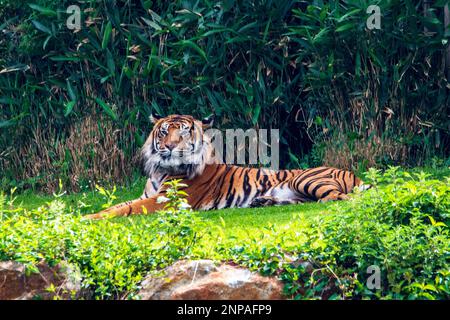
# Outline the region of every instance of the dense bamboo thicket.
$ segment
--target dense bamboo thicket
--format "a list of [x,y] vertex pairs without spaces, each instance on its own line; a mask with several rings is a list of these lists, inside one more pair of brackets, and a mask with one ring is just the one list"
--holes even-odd
[[[136,153],[152,127],[147,118],[153,109],[161,114],[184,113],[201,117],[215,112],[218,128],[279,128],[281,135],[281,167],[294,167],[324,164],[353,169],[390,164],[421,165],[432,159],[446,159],[449,154],[449,85],[445,71],[445,59],[450,33],[444,26],[444,7],[447,1],[377,1],[381,12],[381,29],[368,30],[366,26],[368,1],[298,1],[278,0],[242,1],[84,0],[28,0],[22,1],[0,0],[0,179],[3,186],[15,185],[53,190],[59,176],[67,188],[79,189],[98,181],[121,183],[131,180],[139,174]],[[75,4],[81,8],[81,31],[67,28],[67,7]]]

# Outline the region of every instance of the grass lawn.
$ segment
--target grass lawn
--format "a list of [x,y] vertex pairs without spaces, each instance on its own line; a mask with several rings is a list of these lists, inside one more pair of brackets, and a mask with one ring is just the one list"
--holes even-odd
[[[347,204],[343,201],[338,204],[334,203],[308,203],[296,205],[292,205],[258,208],[239,208],[205,211],[200,213],[202,218],[214,224],[221,225],[224,223],[224,229],[227,236],[241,236],[246,233],[253,234],[270,225],[284,225],[292,221],[294,215],[300,214],[305,218],[311,218],[318,215],[329,214],[334,211],[329,209],[337,205],[344,206]],[[92,213],[102,210],[102,206],[105,201],[104,197],[96,191],[91,191],[82,193],[65,194],[60,198],[66,205],[66,207],[74,207],[80,201],[89,206],[81,209],[81,213]],[[41,206],[45,206],[56,198],[52,195],[38,194],[28,192],[18,195],[15,201],[15,205],[31,210]],[[123,187],[118,188],[115,194],[117,198],[114,202],[114,204],[133,199],[138,198],[141,194],[145,184],[144,180],[134,183],[134,186],[129,188]],[[115,218],[115,222],[123,224],[132,223],[139,223],[140,220],[154,219],[154,214],[129,217]]]
[[[338,207],[345,208],[348,204],[344,201],[339,202],[321,203],[307,203],[303,204],[260,208],[239,208],[216,210],[201,212],[201,217],[215,224],[225,224],[224,229],[227,236],[243,236],[243,234],[251,234],[271,225],[276,225],[280,226],[288,223],[292,221],[294,215],[300,214],[304,219],[311,219],[319,215],[333,214],[336,210],[332,208]],[[104,197],[96,190],[86,191],[88,192],[65,194],[60,198],[68,208],[77,206],[80,201],[87,206],[80,209],[81,213],[85,214],[98,212],[102,210],[102,206],[106,201]],[[52,195],[35,193],[28,191],[17,196],[15,203],[17,205],[30,210],[49,203],[56,198]],[[140,197],[144,188],[146,180],[143,178],[126,187],[118,187],[115,196],[117,197],[113,204],[117,204],[126,201]],[[421,168],[417,167],[409,171],[414,172],[424,171],[432,177],[441,180],[450,175],[450,168],[445,168],[434,169],[429,167],[425,168]],[[132,223],[141,221],[139,219],[152,219],[156,216],[151,214],[146,216],[142,215],[132,217]],[[125,224],[129,223],[130,218],[116,218],[117,222]]]
[[[273,224],[281,225],[289,222],[295,214],[301,213],[305,218],[310,218],[320,214],[325,214],[334,212],[334,210],[329,210],[334,206],[346,207],[346,201],[342,201],[337,203],[308,203],[304,204],[261,208],[238,208],[208,211],[201,213],[202,217],[213,222],[221,222],[221,217],[223,218],[227,229],[260,229],[265,226]],[[95,190],[80,193],[64,194],[61,198],[66,204],[67,207],[74,207],[80,201],[87,206],[80,210],[83,214],[94,213],[102,210],[102,206],[107,200]],[[50,202],[56,198],[52,195],[35,193],[28,191],[17,196],[15,204],[27,209],[34,209]],[[143,178],[126,187],[118,187],[115,194],[117,198],[113,204],[117,204],[126,201],[140,197],[144,188],[146,180]],[[450,175],[450,168],[446,167],[442,167],[438,169],[417,167],[409,170],[409,172],[418,172],[423,171],[430,175],[430,177],[441,180]],[[147,219],[152,219],[153,215],[147,216],[135,216],[132,220]],[[121,221],[128,220],[128,218],[117,218]]]

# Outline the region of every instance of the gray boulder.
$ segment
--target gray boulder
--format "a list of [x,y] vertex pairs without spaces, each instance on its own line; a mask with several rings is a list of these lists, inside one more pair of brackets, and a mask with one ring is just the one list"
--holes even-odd
[[282,295],[283,284],[279,280],[273,277],[264,277],[259,274],[240,267],[224,264],[216,265],[212,260],[202,260],[188,261],[182,260],[165,269],[158,275],[153,275],[149,276],[142,282],[141,287],[142,288],[138,294],[142,300],[180,300],[184,299],[201,300],[272,300],[285,299]]

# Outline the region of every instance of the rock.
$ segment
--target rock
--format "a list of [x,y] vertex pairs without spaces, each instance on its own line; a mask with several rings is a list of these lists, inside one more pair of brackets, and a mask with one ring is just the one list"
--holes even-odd
[[302,266],[306,273],[311,274],[314,269],[314,265],[310,262],[305,260],[299,259],[296,260],[291,262],[291,265],[296,268],[297,268],[300,266]]
[[283,287],[282,282],[273,277],[265,277],[243,268],[222,264],[218,266],[211,260],[205,260],[187,261],[183,260],[178,262],[162,271],[162,275],[147,277],[141,284],[141,289],[138,294],[143,300],[178,300],[182,299],[203,300],[272,300],[283,299],[282,292]]
[[[63,263],[53,267],[48,266],[47,264],[42,262],[37,265],[38,272],[27,274],[25,265],[12,261],[0,262],[0,300],[18,300],[41,299],[47,300],[52,299],[66,299],[79,298],[81,295],[81,275],[72,267]],[[48,289],[55,288],[52,290]]]

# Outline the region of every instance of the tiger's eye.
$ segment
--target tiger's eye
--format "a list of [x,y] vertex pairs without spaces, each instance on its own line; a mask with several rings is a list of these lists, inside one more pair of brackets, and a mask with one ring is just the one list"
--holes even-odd
[[161,134],[163,135],[167,135],[168,131],[168,126],[165,122],[164,124],[162,124],[160,131]]

